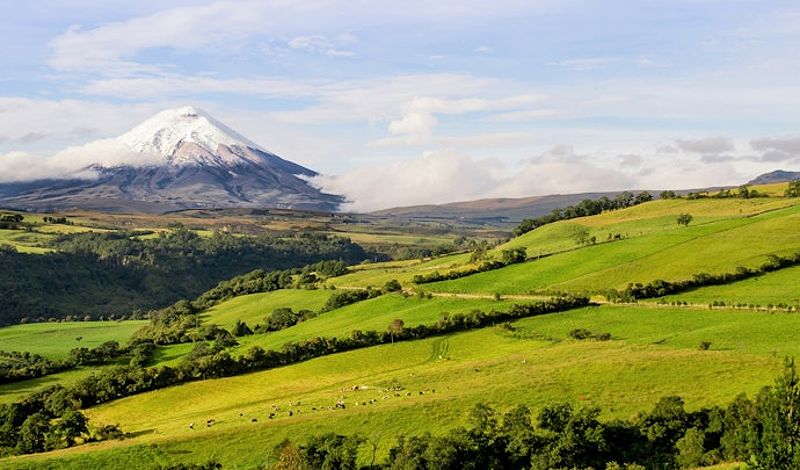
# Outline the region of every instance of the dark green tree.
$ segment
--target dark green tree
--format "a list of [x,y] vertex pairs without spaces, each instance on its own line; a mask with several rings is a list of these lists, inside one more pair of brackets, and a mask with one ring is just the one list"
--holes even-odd
[[690,224],[693,219],[693,215],[686,213],[679,215],[676,220],[678,225],[687,226]]

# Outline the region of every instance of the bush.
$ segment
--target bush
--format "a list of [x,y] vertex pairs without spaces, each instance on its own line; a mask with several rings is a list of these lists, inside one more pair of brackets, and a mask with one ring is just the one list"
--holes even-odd
[[402,290],[402,287],[399,281],[395,279],[386,282],[384,288],[386,292],[396,292]]
[[701,341],[699,345],[699,349],[704,351],[710,349],[711,343],[710,341],[704,341],[706,340],[702,341]]

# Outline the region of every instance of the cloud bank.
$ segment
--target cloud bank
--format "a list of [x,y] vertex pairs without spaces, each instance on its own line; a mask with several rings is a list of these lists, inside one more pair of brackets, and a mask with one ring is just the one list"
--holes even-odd
[[95,179],[99,173],[91,167],[98,165],[106,167],[124,166],[145,166],[158,163],[161,159],[159,155],[136,152],[115,139],[103,139],[83,145],[70,147],[51,156],[44,156],[26,152],[12,152],[0,156],[0,183],[31,181],[43,179]]

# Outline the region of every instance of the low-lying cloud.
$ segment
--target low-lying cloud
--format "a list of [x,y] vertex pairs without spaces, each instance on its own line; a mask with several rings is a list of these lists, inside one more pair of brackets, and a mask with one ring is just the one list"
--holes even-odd
[[320,176],[313,179],[313,183],[328,192],[344,195],[350,201],[344,209],[356,211],[368,211],[399,206],[442,203],[494,197],[519,197],[539,195],[596,191],[609,191],[631,187],[635,180],[622,172],[597,166],[584,157],[574,153],[571,147],[558,146],[543,154],[511,166],[506,166],[494,159],[478,159],[455,152],[427,152],[417,158],[387,164],[361,168],[336,176]]
[[103,139],[83,145],[70,147],[51,156],[43,156],[27,152],[13,151],[4,155],[0,155],[0,182],[19,182],[46,179],[92,179],[97,177],[98,173],[92,166],[97,165],[107,167],[124,166],[145,166],[157,163],[161,157],[154,154],[139,153],[114,139]]

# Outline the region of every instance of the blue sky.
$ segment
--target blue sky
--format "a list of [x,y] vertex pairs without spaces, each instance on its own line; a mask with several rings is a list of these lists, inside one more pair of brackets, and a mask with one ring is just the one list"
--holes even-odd
[[163,108],[192,104],[200,107],[268,149],[323,173],[316,183],[351,198],[358,209],[475,198],[638,188],[686,187],[738,183],[775,168],[800,169],[800,5],[795,1],[696,0],[654,1],[336,1],[142,1],[34,0],[8,4],[0,25],[0,179],[14,179],[16,170],[27,162],[44,161],[66,147],[118,135]]

